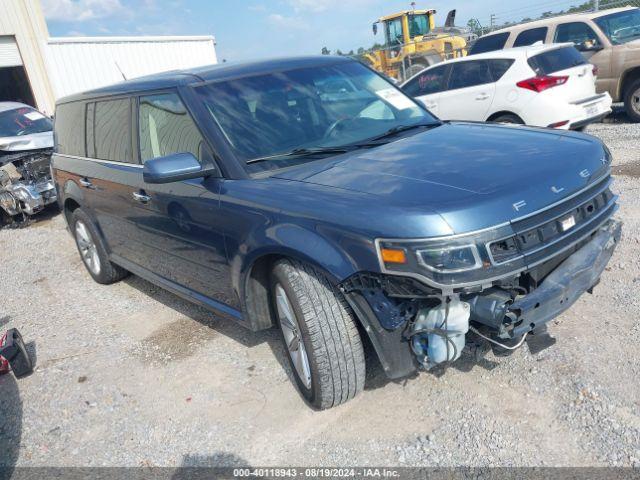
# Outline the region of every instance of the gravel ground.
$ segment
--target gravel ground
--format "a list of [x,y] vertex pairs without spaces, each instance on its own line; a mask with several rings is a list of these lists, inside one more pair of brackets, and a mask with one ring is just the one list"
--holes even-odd
[[314,412],[307,408],[291,385],[277,331],[252,334],[134,276],[107,288],[94,283],[86,273],[60,215],[45,215],[27,228],[0,231],[0,330],[18,326],[38,357],[35,374],[17,382],[11,374],[0,377],[0,465],[45,466],[345,465],[438,466],[544,465],[563,466],[640,465],[640,369],[638,349],[640,342],[640,273],[640,125],[628,124],[620,113],[606,123],[588,127],[588,133],[601,137],[613,150],[616,175],[615,189],[622,195],[619,215],[625,222],[623,240],[594,295],[584,295],[573,308],[549,325],[557,344],[534,355],[526,347],[505,358],[490,354],[478,363],[465,357],[440,375],[425,373],[400,383],[388,382],[377,365],[370,361],[366,391],[348,404],[325,412]]

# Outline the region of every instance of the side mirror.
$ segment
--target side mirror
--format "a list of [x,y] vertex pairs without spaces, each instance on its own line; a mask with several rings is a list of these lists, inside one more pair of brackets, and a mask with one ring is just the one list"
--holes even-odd
[[579,51],[583,52],[590,51],[599,51],[603,49],[603,48],[597,41],[593,40],[586,40],[576,45],[576,47]]
[[193,154],[185,152],[152,159],[145,162],[143,166],[143,178],[146,183],[155,184],[170,183],[190,179],[204,177],[214,173],[214,169],[203,169],[200,163]]
[[372,30],[374,35],[378,34],[377,33],[378,27],[377,23],[374,23],[372,26]]

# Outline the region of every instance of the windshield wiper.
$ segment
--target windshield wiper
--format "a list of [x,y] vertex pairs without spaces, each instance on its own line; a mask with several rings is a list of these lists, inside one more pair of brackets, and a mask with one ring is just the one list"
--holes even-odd
[[304,148],[297,148],[288,152],[250,159],[246,161],[246,164],[250,164],[280,158],[311,156],[321,154],[339,154],[351,151],[358,147],[348,146],[341,147],[326,147]]
[[399,125],[391,128],[384,133],[378,136],[371,138],[370,141],[381,140],[399,133],[410,130],[420,128],[426,127],[430,128],[435,127],[441,125],[441,123],[416,123],[418,124],[404,125]]

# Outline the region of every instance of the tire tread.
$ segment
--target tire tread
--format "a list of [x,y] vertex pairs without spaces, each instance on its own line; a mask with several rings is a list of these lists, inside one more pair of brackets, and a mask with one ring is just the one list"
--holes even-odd
[[319,370],[320,398],[316,406],[321,409],[329,408],[343,403],[353,398],[364,389],[365,365],[363,347],[355,320],[346,302],[340,293],[322,273],[312,266],[295,260],[285,259],[278,262],[275,268],[282,269],[295,293],[309,333],[312,352]]

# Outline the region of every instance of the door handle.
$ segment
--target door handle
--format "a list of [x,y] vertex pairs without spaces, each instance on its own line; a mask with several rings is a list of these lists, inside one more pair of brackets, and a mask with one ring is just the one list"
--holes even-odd
[[79,179],[79,182],[83,187],[91,189],[95,189],[95,187],[89,179],[85,177]]
[[133,192],[132,195],[134,200],[145,204],[151,201],[151,197],[143,193],[135,192]]
[[475,97],[476,100],[485,100],[489,98],[491,96],[488,94],[482,93]]

